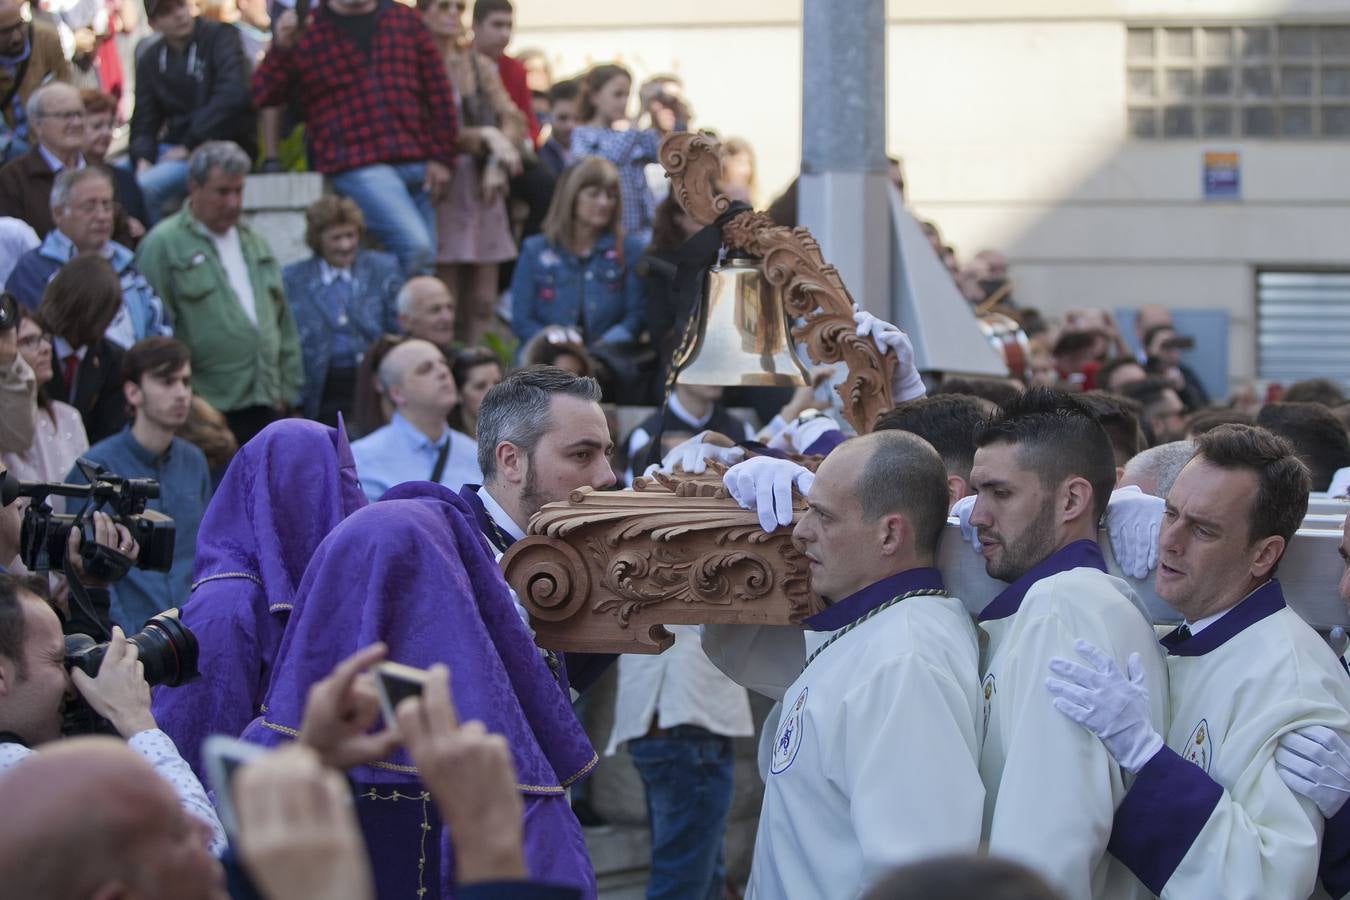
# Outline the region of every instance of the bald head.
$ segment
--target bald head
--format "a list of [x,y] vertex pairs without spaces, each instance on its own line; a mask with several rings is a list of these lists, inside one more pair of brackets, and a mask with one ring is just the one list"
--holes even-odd
[[891,513],[900,513],[910,521],[915,533],[915,551],[920,557],[929,558],[935,553],[945,524],[949,507],[946,468],[940,455],[928,441],[914,434],[901,431],[883,431],[861,436],[845,443],[856,446],[866,457],[859,458],[860,468],[855,488],[864,518],[873,519]]
[[1154,327],[1173,325],[1173,319],[1169,309],[1159,304],[1144,304],[1137,310],[1134,327],[1136,335],[1142,342],[1143,337]]
[[429,341],[439,347],[446,348],[453,342],[456,317],[456,305],[450,290],[440,279],[429,276],[418,276],[408,280],[400,290],[396,298],[398,323],[403,332],[409,336]]
[[113,737],[81,737],[53,743],[23,760],[0,779],[0,883],[9,897],[43,897],[49,900],[83,900],[103,891],[109,896],[219,900],[226,897],[222,869],[206,850],[205,826],[187,817],[169,786],[143,758]]
[[397,345],[384,356],[377,373],[381,386],[395,407],[406,415],[424,412],[433,418],[446,416],[457,402],[458,396],[448,363],[442,350],[436,345],[427,340],[411,338]]

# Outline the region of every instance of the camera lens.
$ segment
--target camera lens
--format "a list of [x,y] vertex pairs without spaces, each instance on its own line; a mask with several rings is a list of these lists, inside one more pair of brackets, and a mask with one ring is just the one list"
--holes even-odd
[[177,686],[198,677],[198,643],[193,633],[174,617],[163,616],[150,619],[142,631],[129,639],[137,646],[146,682],[152,686],[158,685]]

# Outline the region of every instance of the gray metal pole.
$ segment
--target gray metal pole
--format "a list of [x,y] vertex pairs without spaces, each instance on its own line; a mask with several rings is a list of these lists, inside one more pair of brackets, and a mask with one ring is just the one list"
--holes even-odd
[[890,313],[890,228],[887,195],[885,29],[885,0],[803,0],[803,109],[802,172],[798,196],[799,223],[809,228],[859,304],[884,317]]

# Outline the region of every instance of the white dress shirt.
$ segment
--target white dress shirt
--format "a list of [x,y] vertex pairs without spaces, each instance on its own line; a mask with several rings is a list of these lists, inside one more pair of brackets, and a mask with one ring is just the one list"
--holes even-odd
[[671,625],[666,627],[675,637],[675,643],[663,653],[654,655],[624,654],[618,659],[619,681],[615,704],[614,723],[605,755],[613,755],[621,743],[647,734],[653,723],[663,729],[685,724],[699,726],[715,734],[731,737],[754,736],[754,726],[746,690],[723,674],[709,661],[701,646],[699,626]]

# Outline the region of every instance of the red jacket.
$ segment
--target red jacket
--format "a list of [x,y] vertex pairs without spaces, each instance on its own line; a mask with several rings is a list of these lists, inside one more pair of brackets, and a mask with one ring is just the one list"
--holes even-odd
[[507,92],[515,104],[525,115],[531,140],[537,147],[540,127],[533,110],[533,97],[527,84],[525,67],[517,60],[502,53],[497,60],[500,77]]

